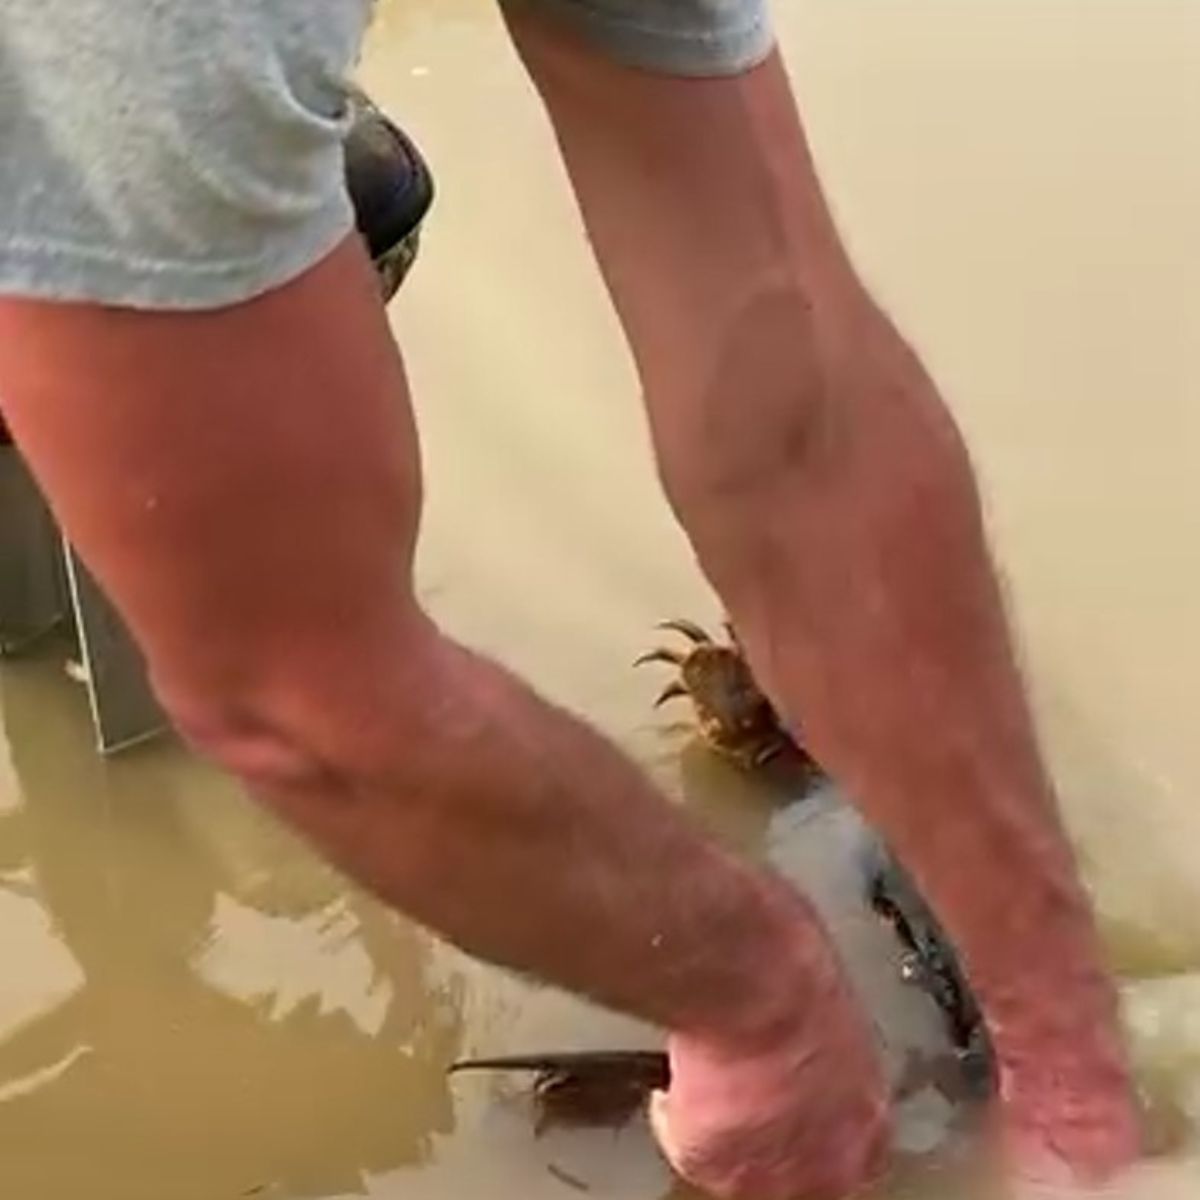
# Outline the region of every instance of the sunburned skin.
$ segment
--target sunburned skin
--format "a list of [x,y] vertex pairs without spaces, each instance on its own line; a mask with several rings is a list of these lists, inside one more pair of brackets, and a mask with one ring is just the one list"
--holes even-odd
[[[719,643],[693,621],[677,618],[662,622],[659,627],[682,635],[691,645],[686,651],[660,647],[637,658],[635,666],[655,661],[678,667],[678,673],[655,702],[687,697],[695,711],[697,731],[706,746],[746,771],[768,772],[787,802],[802,802],[820,768],[798,741],[789,735],[753,676],[730,625],[728,643]],[[956,1062],[936,1065],[939,1087],[957,1097],[982,1099],[994,1084],[991,1050],[978,1006],[963,976],[956,954],[916,888],[881,842],[870,835],[858,851],[866,896],[872,910],[894,931],[897,939],[897,971],[931,997],[942,1016]],[[561,1051],[469,1058],[453,1063],[449,1072],[495,1071],[531,1074],[535,1130],[539,1135],[552,1126],[620,1127],[645,1108],[652,1092],[670,1087],[670,1062],[666,1052],[616,1049],[595,1051]],[[897,1088],[897,1099],[930,1076],[930,1064],[914,1062]]]

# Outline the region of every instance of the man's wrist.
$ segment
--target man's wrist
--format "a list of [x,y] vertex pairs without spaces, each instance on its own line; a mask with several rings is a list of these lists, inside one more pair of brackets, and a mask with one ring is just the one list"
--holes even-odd
[[1086,988],[1076,983],[1074,990],[1078,1003],[1071,1022],[1070,991],[1057,995],[1051,1005],[1031,1008],[1024,1020],[993,1035],[1003,1124],[1010,1149],[1022,1167],[1048,1177],[1055,1175],[1083,1182],[1101,1181],[1134,1162],[1140,1156],[1143,1138],[1139,1106],[1108,981],[1102,977]]
[[[735,1054],[754,1054],[778,1044],[781,1039],[794,1038],[798,1028],[835,1008],[845,1012],[847,1022],[853,1022],[860,1006],[853,995],[833,941],[812,906],[788,884],[770,875],[755,876],[753,883],[759,907],[759,931],[753,952],[746,954],[744,933],[739,939],[744,944],[739,956],[744,976],[737,1003],[711,1013],[686,1032],[715,1047],[720,1046]],[[869,1032],[864,1018],[863,1033]]]

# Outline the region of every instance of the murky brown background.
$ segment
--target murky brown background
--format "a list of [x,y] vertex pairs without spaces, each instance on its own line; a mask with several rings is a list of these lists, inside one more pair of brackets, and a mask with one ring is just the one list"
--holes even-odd
[[[958,412],[976,454],[1046,736],[1125,988],[1135,1049],[1148,1089],[1200,1125],[1200,756],[1194,723],[1200,697],[1200,217],[1200,7],[1170,0],[907,0],[783,0],[777,15],[829,191],[864,272],[922,350]],[[450,952],[361,896],[243,801],[232,785],[165,742],[104,763],[92,753],[84,699],[52,655],[0,671],[0,946],[0,1194],[31,1200],[222,1200],[237,1197],[553,1198],[579,1192],[629,1200],[677,1195],[641,1130],[532,1136],[521,1100],[485,1078],[445,1084],[444,1064],[465,1052],[653,1040],[650,1034],[546,990],[530,990]],[[429,503],[421,566],[424,594],[447,625],[605,728],[725,836],[814,886],[862,960],[859,969],[897,1045],[930,1041],[928,1014],[876,964],[871,936],[822,847],[840,832],[770,806],[649,715],[653,681],[628,669],[660,615],[715,613],[656,491],[629,364],[585,249],[546,125],[486,0],[384,0],[363,67],[367,85],[415,133],[434,164],[441,191],[417,271],[392,310],[410,360],[428,465]],[[886,1194],[927,1200],[980,1195],[950,1164],[953,1146]],[[1180,1149],[1158,1195],[1192,1195],[1200,1165]],[[910,1146],[942,1128],[941,1112],[907,1113]]]

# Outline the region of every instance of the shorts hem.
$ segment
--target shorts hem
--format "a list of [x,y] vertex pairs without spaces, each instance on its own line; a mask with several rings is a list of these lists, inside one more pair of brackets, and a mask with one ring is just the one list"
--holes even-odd
[[619,63],[648,71],[688,77],[720,77],[741,74],[760,64],[776,46],[775,34],[766,10],[758,7],[752,20],[742,25],[701,28],[663,27],[614,16],[579,3],[560,0],[500,0],[510,8],[524,7],[545,12],[576,30],[578,34]]
[[327,256],[354,228],[354,214],[347,198],[340,198],[286,234],[287,245],[249,259],[209,260],[202,262],[161,259],[112,249],[50,240],[28,240],[0,234],[0,295],[69,303],[87,303],[116,307],[157,311],[217,309],[243,303],[292,281]]

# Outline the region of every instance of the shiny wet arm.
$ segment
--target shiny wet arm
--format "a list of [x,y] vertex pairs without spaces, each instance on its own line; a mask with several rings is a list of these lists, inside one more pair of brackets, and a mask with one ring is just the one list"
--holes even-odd
[[613,746],[494,664],[447,638],[417,606],[410,574],[420,507],[420,470],[404,375],[362,247],[352,238],[290,284],[235,307],[194,313],[139,312],[95,306],[0,300],[0,370],[8,419],[70,535],[119,607],[147,656],[154,684],[180,731],[352,874],[404,910],[482,958],[544,978],[664,1026],[749,1044],[804,1021],[807,1010],[844,986],[828,943],[806,903],[784,884],[737,861],[704,839]]
[[1118,1165],[1133,1155],[1136,1138],[1111,984],[1103,971],[1090,911],[1039,754],[987,548],[973,473],[958,431],[919,362],[863,288],[837,235],[778,56],[739,76],[686,80],[616,67],[541,19],[513,9],[509,25],[550,113],[593,245],[638,365],[666,491],[743,640],[756,675],[820,761],[842,781],[909,867],[962,951],[992,1028],[1015,1132],[1029,1152],[1059,1155],[1084,1170]]

